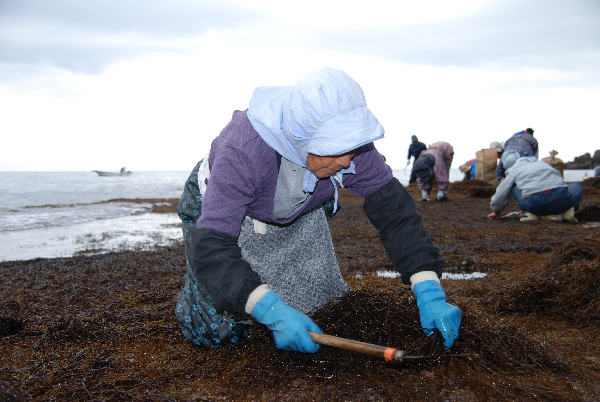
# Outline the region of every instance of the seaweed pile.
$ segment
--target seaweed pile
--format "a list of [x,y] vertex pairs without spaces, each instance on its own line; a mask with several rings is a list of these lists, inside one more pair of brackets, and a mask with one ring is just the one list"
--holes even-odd
[[551,253],[542,272],[538,274],[529,276],[526,280],[512,285],[497,292],[490,298],[490,302],[495,303],[498,311],[503,312],[516,312],[522,314],[536,314],[555,318],[579,326],[600,326],[600,289],[597,282],[600,277],[600,241],[595,235],[575,241],[571,241]]
[[600,190],[600,177],[592,177],[582,181],[581,183],[584,188],[586,192],[586,194],[594,194],[597,192],[593,190]]
[[487,182],[475,179],[471,179],[469,180],[465,180],[458,182],[452,183],[452,191],[453,193],[457,192],[470,197],[481,198],[485,198],[489,199],[494,195],[496,188]]
[[592,177],[581,182],[584,189],[584,198],[579,209],[574,213],[579,222],[600,222],[600,206],[596,203],[591,203],[586,200],[586,198],[600,196],[600,177]]
[[600,222],[600,206],[596,205],[582,205],[575,213],[576,219],[580,222]]
[[[341,270],[352,290],[310,313],[326,334],[401,349],[420,359],[391,362],[323,345],[316,355],[277,350],[270,331],[261,325],[252,325],[245,345],[208,351],[185,342],[173,313],[185,270],[183,244],[138,252],[130,251],[97,255],[0,263],[0,401],[90,400],[166,401],[245,400],[387,401],[407,399],[440,400],[545,400],[592,401],[600,395],[599,300],[597,285],[600,249],[599,228],[547,219],[527,224],[514,220],[488,221],[489,199],[474,197],[455,183],[451,183],[448,202],[415,203],[435,245],[439,247],[448,269],[454,272],[485,272],[487,276],[475,281],[443,280],[449,302],[459,306],[464,314],[460,335],[452,349],[445,352],[440,334],[427,338],[419,325],[419,313],[411,290],[398,279],[378,276],[377,271],[394,269],[362,209],[362,200],[340,191],[341,212],[329,222]],[[584,200],[588,205],[600,206],[600,195],[584,186]],[[416,200],[420,193],[413,184],[407,188]]]

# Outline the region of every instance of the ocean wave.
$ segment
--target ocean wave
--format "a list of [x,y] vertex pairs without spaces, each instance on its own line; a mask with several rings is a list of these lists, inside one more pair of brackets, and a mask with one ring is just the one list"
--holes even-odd
[[61,204],[37,206],[28,206],[0,212],[0,232],[67,226],[107,219],[110,219],[153,212],[163,213],[168,212],[175,213],[175,208],[173,204],[173,200],[153,199],[146,200],[142,199],[119,199],[85,204],[73,204],[65,205]]

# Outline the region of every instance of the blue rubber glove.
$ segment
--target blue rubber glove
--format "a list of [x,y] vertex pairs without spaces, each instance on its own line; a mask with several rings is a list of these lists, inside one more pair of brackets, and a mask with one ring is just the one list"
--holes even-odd
[[277,348],[284,350],[289,350],[307,353],[314,353],[319,350],[320,345],[313,342],[307,331],[322,333],[321,329],[308,317],[299,311],[285,304],[277,294],[272,290],[268,290],[256,303],[252,309],[251,315],[259,322],[267,326],[273,332],[274,338]]
[[441,191],[438,191],[437,196],[437,200],[441,200],[445,198],[446,194],[446,193],[447,192],[439,190]]
[[459,334],[459,330],[462,314],[459,308],[453,305],[446,303],[446,295],[439,282],[432,280],[427,280],[415,284],[413,288],[420,314],[421,326],[427,335],[432,336],[434,327],[439,330],[444,338],[444,343],[445,349],[450,349]]

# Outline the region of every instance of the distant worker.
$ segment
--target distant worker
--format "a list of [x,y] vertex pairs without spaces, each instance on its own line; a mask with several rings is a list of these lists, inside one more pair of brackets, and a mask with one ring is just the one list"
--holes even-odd
[[[408,150],[407,162],[406,167],[410,164],[411,157],[415,157],[413,163],[418,159],[421,152],[427,148],[426,144],[418,141],[418,137],[416,135],[412,135],[411,140],[412,142]],[[414,174],[414,169],[411,173],[411,176],[409,180],[409,184],[415,182],[416,178]]]
[[577,222],[574,212],[581,202],[583,191],[583,187],[578,183],[567,185],[564,181],[560,172],[548,164],[531,156],[519,158],[511,168],[507,170],[505,179],[499,184],[493,197],[490,205],[493,212],[486,217],[490,219],[499,219],[501,213],[508,205],[512,194],[520,209],[521,221],[531,221],[540,220],[540,216],[555,215],[560,214],[563,220],[569,222]]
[[445,200],[449,184],[449,175],[446,163],[450,154],[451,145],[446,142],[444,146],[438,145],[438,148],[429,148],[423,151],[413,165],[413,171],[417,178],[417,184],[420,191],[421,189],[422,199],[419,201],[430,201],[430,195],[433,185],[434,178],[438,185],[438,189],[437,200]]
[[436,149],[440,150],[442,155],[444,164],[446,167],[448,177],[449,177],[450,169],[453,159],[454,153],[453,146],[447,142],[440,141],[430,144],[429,149]]
[[496,177],[499,182],[505,178],[505,171],[511,167],[519,157],[525,157],[534,156],[538,159],[538,141],[533,137],[534,130],[528,127],[526,130],[516,133],[507,140],[504,145],[504,150],[496,168]]
[[460,171],[465,174],[464,178],[462,179],[465,180],[474,179],[475,175],[476,163],[475,159],[471,159],[463,164],[459,168]]
[[496,148],[498,156],[498,158],[499,160],[502,156],[505,149],[505,147],[504,142],[493,141],[490,145],[490,148]]

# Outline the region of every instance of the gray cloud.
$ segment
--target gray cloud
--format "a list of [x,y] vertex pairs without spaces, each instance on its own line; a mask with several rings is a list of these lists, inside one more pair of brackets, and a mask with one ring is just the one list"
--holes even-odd
[[[551,68],[578,73],[572,80],[597,81],[600,68],[600,2],[596,0],[504,0],[496,2],[476,14],[443,22],[404,27],[389,27],[378,29],[304,31],[300,37],[303,45],[312,37],[315,48],[370,55],[404,63],[443,66],[474,67],[489,66],[499,69],[517,69],[525,67]],[[0,0],[0,70],[5,72],[0,80],[10,80],[39,68],[51,66],[78,72],[98,74],[107,66],[117,61],[134,57],[144,53],[168,51],[183,52],[188,49],[174,47],[172,40],[197,36],[212,30],[233,29],[263,18],[259,13],[232,7],[218,0],[138,0],[118,1],[96,0]],[[282,28],[283,21],[271,21],[274,31]],[[274,36],[271,41],[282,40]]]
[[1,0],[0,5],[0,62],[20,64],[44,64],[79,72],[98,73],[106,66],[121,59],[128,58],[150,51],[179,51],[165,44],[167,40],[192,37],[206,32],[211,29],[232,29],[260,17],[256,13],[233,8],[219,1],[172,0],[168,1],[152,0],[111,1],[97,0],[27,0]]
[[390,60],[414,64],[422,64],[442,66],[477,67],[488,65],[498,68],[512,69],[526,67],[538,67],[580,71],[597,72],[600,66],[600,2],[593,0],[538,0],[532,1],[513,0],[498,2],[476,14],[453,20],[416,26],[373,30],[351,30],[344,32],[332,32],[328,35],[321,35],[317,41],[320,47],[369,54]]

